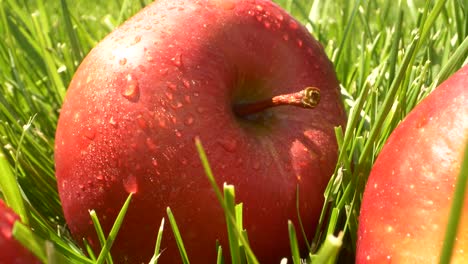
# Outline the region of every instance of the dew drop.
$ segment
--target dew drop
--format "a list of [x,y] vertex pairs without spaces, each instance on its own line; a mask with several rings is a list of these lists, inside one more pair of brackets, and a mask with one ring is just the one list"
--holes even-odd
[[119,60],[119,64],[121,65],[125,65],[127,63],[127,59],[125,58],[123,58]]
[[288,34],[284,34],[283,37],[284,40],[287,41],[289,40],[289,35]]
[[128,177],[123,180],[123,184],[125,189],[128,193],[132,193],[134,194],[138,192],[138,185],[136,177],[133,175],[129,175]]
[[146,120],[141,116],[138,116],[136,121],[137,121],[138,126],[142,129],[146,129],[148,127],[147,124]]
[[298,30],[298,26],[297,22],[293,21],[295,20],[290,20],[289,25],[290,29],[296,30],[297,28]]
[[256,171],[257,170],[260,168],[260,164],[257,160],[253,165],[253,167]]
[[194,117],[192,115],[188,115],[190,116],[187,116],[184,122],[185,125],[187,126],[191,126],[194,122]]
[[182,81],[185,88],[187,88],[187,89],[191,87],[189,80],[185,79],[182,80]]
[[178,53],[172,58],[171,59],[172,63],[177,67],[181,67],[183,65],[182,62],[182,55],[179,53]]
[[169,82],[168,81],[167,86],[170,90],[175,91],[177,90],[177,85],[171,82]]
[[263,16],[257,15],[256,18],[258,22],[261,22],[263,18],[261,17]]
[[172,116],[171,119],[172,123],[175,124],[177,123],[177,118],[174,116]]
[[199,95],[198,91],[197,93],[196,91],[193,95],[196,97],[200,96]]
[[303,41],[301,39],[297,39],[296,41],[298,46],[301,47],[303,46]]
[[270,29],[271,27],[271,23],[267,22],[264,22],[264,25],[266,29]]
[[191,97],[189,95],[185,95],[184,97],[184,101],[188,104],[192,103],[191,102]]
[[159,126],[162,128],[166,128],[166,124],[164,120],[160,119],[159,122]]
[[176,129],[177,130],[174,130],[176,136],[178,137],[182,137],[182,135],[180,131]]
[[158,167],[158,163],[156,159],[154,158],[152,158],[152,163],[153,167]]
[[222,147],[225,150],[232,153],[233,151],[234,153],[237,148],[237,141],[234,139],[227,138],[225,139],[221,139],[217,141]]
[[260,5],[256,5],[256,7],[255,8],[259,11],[263,11],[263,7]]
[[154,142],[151,138],[147,138],[146,140],[146,144],[148,148],[152,151],[155,151],[157,148],[156,144]]
[[160,69],[159,71],[162,76],[163,76],[167,75],[168,71],[168,69],[166,68],[162,68],[164,69]]
[[135,44],[140,42],[141,40],[141,35],[140,37],[139,35],[135,37],[133,43],[131,44]]
[[171,107],[174,109],[178,109],[183,107],[183,104],[180,102],[176,102],[172,104],[171,103]]
[[87,128],[84,132],[85,137],[89,139],[90,140],[94,140],[96,134],[95,130],[94,130],[91,128]]
[[104,178],[102,174],[98,174],[96,177],[96,179],[100,181],[104,180]]
[[173,100],[173,94],[169,92],[165,92],[165,95],[167,99],[172,100]]
[[206,110],[206,108],[202,107],[197,107],[197,109],[196,109],[198,113],[204,113]]
[[86,190],[85,189],[84,185],[81,184],[77,186],[81,189],[80,190],[84,191],[82,190]]
[[123,96],[127,99],[131,101],[135,101],[138,100],[139,96],[139,89],[138,82],[131,74],[127,75],[127,85],[123,88],[122,93]]
[[277,14],[276,17],[279,21],[283,21],[284,19],[283,15],[281,14]]

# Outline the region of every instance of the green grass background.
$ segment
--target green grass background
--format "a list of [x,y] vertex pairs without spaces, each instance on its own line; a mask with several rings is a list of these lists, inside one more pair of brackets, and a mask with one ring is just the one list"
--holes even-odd
[[[451,74],[467,62],[468,46],[468,2],[461,0],[443,0],[433,1],[411,0],[402,1],[388,0],[363,1],[341,0],[334,1],[314,0],[277,0],[279,4],[301,21],[324,46],[327,53],[335,65],[349,119],[345,132],[337,128],[337,136],[340,147],[340,155],[336,170],[325,193],[326,200],[320,222],[321,228],[311,242],[311,258],[317,263],[334,263],[341,243],[341,260],[351,260],[354,256],[360,201],[371,166],[390,133],[415,105]],[[17,225],[14,233],[45,261],[57,260],[78,263],[93,263],[111,259],[105,254],[101,257],[86,257],[70,238],[65,226],[55,182],[53,156],[54,136],[60,108],[68,85],[80,62],[93,46],[126,19],[148,4],[150,0],[114,0],[108,1],[72,0],[0,0],[0,190],[6,202],[21,215],[23,222],[35,228],[34,235],[26,226]],[[290,228],[292,237],[300,235],[300,227]],[[293,250],[292,254],[295,264],[299,261]],[[339,236],[338,242],[328,235]],[[165,232],[172,232],[167,224]]]

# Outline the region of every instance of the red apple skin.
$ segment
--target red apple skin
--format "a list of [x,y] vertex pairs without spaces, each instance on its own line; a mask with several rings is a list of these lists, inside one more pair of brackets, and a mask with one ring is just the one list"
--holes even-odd
[[[148,262],[153,253],[159,224],[169,206],[175,214],[191,263],[214,263],[216,256],[216,239],[222,243],[224,252],[229,251],[223,212],[206,177],[194,145],[194,138],[199,137],[206,151],[218,183],[227,182],[236,186],[236,200],[244,203],[244,222],[254,252],[263,263],[273,263],[290,254],[286,220],[292,219],[297,227],[296,206],[296,188],[300,186],[300,210],[307,234],[312,235],[323,203],[323,191],[335,167],[338,153],[333,127],[344,126],[346,117],[340,100],[339,85],[332,65],[320,44],[294,19],[274,3],[265,0],[227,1],[178,1],[160,0],[151,4],[105,38],[83,61],[70,84],[61,112],[56,135],[55,161],[59,192],[68,226],[77,240],[86,237],[96,250],[99,244],[87,210],[95,209],[107,233],[130,191],[135,194],[112,251],[116,263],[133,263]],[[309,85],[321,88],[321,102],[314,110],[288,106],[271,109],[250,118],[239,118],[232,111],[233,103],[263,99],[276,95],[300,91]],[[180,263],[180,256],[168,224],[164,232],[161,263]]]
[[[359,221],[356,263],[438,263],[447,223],[456,179],[460,171],[464,148],[468,138],[468,66],[465,66],[443,83],[425,99],[417,105],[393,132],[379,155],[371,172],[363,197]],[[465,201],[464,210],[460,225],[453,257],[453,263],[465,263],[468,258],[468,201]]]
[[40,263],[40,261],[19,242],[13,237],[12,232],[13,227],[15,222],[20,220],[18,215],[10,208],[6,205],[4,201],[0,199],[0,263],[23,264]]

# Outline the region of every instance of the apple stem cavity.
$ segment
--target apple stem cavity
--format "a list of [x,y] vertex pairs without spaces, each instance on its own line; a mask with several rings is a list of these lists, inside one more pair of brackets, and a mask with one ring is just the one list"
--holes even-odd
[[258,113],[266,109],[279,106],[285,105],[294,106],[311,109],[316,107],[320,100],[320,90],[315,87],[306,87],[306,88],[298,92],[287,94],[274,96],[271,98],[265,100],[254,102],[242,103],[238,103],[234,105],[233,110],[236,115],[240,117],[245,117],[249,115]]

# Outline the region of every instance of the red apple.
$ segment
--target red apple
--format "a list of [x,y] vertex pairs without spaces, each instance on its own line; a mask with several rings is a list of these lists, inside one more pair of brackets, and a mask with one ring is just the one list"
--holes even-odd
[[[372,170],[364,193],[359,221],[356,263],[437,263],[439,258],[447,224],[456,179],[460,171],[464,148],[468,138],[468,64],[443,83],[416,107],[393,132],[379,155]],[[465,204],[454,253],[454,263],[459,262],[465,263],[468,258],[468,199]]]
[[0,263],[8,263],[23,264],[40,263],[38,259],[30,252],[19,242],[13,237],[12,232],[13,227],[15,222],[19,220],[19,216],[0,199]]
[[[177,220],[189,257],[193,263],[213,263],[216,256],[216,239],[220,240],[225,252],[228,248],[223,212],[202,168],[193,140],[198,136],[203,143],[218,183],[235,184],[237,200],[244,203],[244,222],[253,249],[262,263],[273,263],[290,254],[287,227],[288,218],[296,222],[296,190],[299,185],[301,214],[308,235],[312,235],[323,201],[323,191],[335,167],[338,152],[333,128],[345,124],[345,114],[340,100],[339,87],[333,68],[322,47],[307,30],[277,5],[267,0],[198,0],[160,0],[151,4],[105,38],[83,61],[70,84],[61,113],[56,135],[55,161],[59,192],[68,226],[77,240],[85,236],[96,249],[98,242],[87,210],[96,209],[105,231],[109,230],[121,206],[130,192],[135,194],[112,252],[116,262],[138,263],[150,260],[161,218],[166,217],[165,208],[170,206]],[[270,108],[271,104],[293,104],[294,96],[279,96],[300,91],[307,87],[320,88],[321,101],[315,109],[286,106]],[[162,263],[177,263],[181,260],[170,230],[166,231],[163,240]]]

